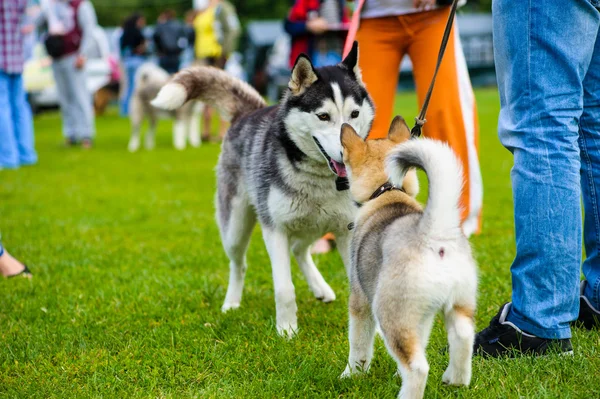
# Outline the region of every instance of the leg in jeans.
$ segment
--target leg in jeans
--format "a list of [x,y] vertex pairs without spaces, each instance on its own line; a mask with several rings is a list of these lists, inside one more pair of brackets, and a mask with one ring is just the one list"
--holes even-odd
[[16,75],[12,81],[11,100],[11,110],[13,118],[14,130],[19,156],[19,163],[22,165],[30,165],[37,163],[37,154],[34,147],[34,138],[32,118],[31,108],[26,99],[26,94],[23,85],[22,75]]
[[596,41],[591,63],[584,81],[584,110],[580,120],[581,180],[585,213],[584,232],[584,238],[587,257],[583,265],[583,271],[587,282],[584,294],[596,309],[600,309],[600,197],[600,32]]
[[16,168],[19,166],[18,149],[14,132],[11,108],[11,93],[10,89],[12,85],[13,75],[0,71],[0,168]]
[[52,64],[53,73],[56,85],[57,86],[58,98],[61,111],[63,128],[63,134],[65,138],[73,140],[78,139],[80,134],[76,129],[77,123],[76,119],[78,116],[72,109],[75,96],[73,92],[73,87],[69,81],[71,77],[69,73],[71,69],[68,67],[68,63],[74,63],[74,57],[69,56],[56,60],[54,60]]
[[570,322],[578,317],[578,291],[581,261],[581,188],[580,183],[579,120],[583,111],[583,81],[590,64],[600,20],[599,12],[588,1],[560,2],[547,1],[535,2],[516,2],[508,0],[498,0],[493,3],[495,56],[501,105],[499,120],[499,136],[503,145],[514,154],[514,166],[511,174],[515,212],[516,257],[512,266],[513,304],[506,319],[521,329],[542,338],[571,338]]
[[72,111],[76,117],[74,118],[76,123],[75,128],[82,139],[90,139],[94,137],[95,133],[93,102],[92,96],[89,91],[86,84],[86,74],[85,69],[76,69],[74,63],[69,65],[71,79],[69,81],[73,95]]

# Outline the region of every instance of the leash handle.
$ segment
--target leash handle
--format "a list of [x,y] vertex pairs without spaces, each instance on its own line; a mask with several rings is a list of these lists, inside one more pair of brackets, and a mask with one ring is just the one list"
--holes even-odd
[[427,110],[432,94],[437,76],[447,45],[451,33],[452,27],[454,21],[458,3],[458,0],[453,0],[448,19],[442,39],[438,56],[437,62],[433,76],[421,110],[419,114],[415,119],[415,124],[411,131],[411,137],[416,138],[420,137],[422,133],[422,127],[426,122],[425,118]]

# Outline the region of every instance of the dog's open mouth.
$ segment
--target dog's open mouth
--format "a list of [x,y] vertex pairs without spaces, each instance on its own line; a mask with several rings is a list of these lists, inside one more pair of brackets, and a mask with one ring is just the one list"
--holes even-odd
[[314,141],[321,152],[328,162],[329,166],[333,173],[340,177],[347,177],[347,173],[345,165],[334,160],[329,156],[320,143],[315,137],[313,137]]

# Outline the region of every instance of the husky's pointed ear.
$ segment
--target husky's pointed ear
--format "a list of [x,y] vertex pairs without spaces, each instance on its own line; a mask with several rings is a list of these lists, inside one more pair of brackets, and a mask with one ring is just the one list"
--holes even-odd
[[365,142],[363,140],[356,132],[352,126],[344,122],[341,129],[341,141],[343,148],[347,151],[352,152],[356,150],[365,146]]
[[309,58],[304,54],[300,54],[296,60],[295,64],[292,70],[291,77],[288,86],[293,95],[300,95],[309,87],[319,79],[314,68]]
[[358,50],[358,42],[354,40],[351,50],[342,62],[345,67],[355,75],[356,80],[362,84],[362,76],[361,71],[358,65],[358,59],[359,55]]
[[388,134],[388,139],[396,143],[401,143],[410,139],[411,135],[409,128],[405,121],[403,117],[398,114],[393,120],[390,126]]

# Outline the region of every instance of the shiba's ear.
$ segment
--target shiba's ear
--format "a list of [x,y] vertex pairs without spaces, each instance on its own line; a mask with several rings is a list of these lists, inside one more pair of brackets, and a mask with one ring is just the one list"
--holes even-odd
[[390,127],[388,134],[388,139],[396,143],[401,143],[410,139],[411,135],[410,131],[403,117],[398,114],[393,120]]
[[362,84],[362,76],[361,71],[358,65],[358,59],[359,55],[358,50],[358,42],[354,40],[351,50],[346,57],[342,62],[342,65],[346,67],[349,71],[353,72],[354,75],[357,81]]
[[300,95],[309,87],[319,79],[314,68],[309,58],[304,54],[300,54],[296,60],[295,64],[292,70],[291,77],[288,86],[293,95]]
[[352,152],[358,149],[362,148],[366,145],[362,138],[358,135],[351,125],[344,123],[341,129],[341,141],[343,148],[349,152]]

